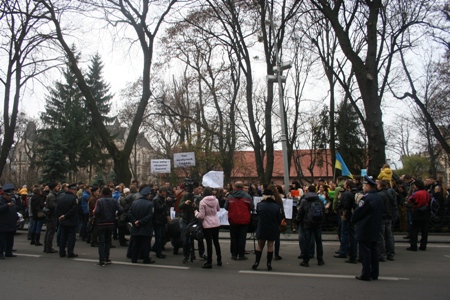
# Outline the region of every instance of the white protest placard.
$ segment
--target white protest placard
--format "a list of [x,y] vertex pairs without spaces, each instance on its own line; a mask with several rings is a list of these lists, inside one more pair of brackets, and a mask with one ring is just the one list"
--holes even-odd
[[[292,219],[293,211],[293,200],[291,199],[284,198],[282,199],[283,203],[284,213],[285,213],[286,219]],[[253,197],[255,209],[256,209],[257,204],[262,201],[262,197]]]
[[207,186],[213,188],[223,188],[224,178],[224,172],[222,171],[210,171],[203,176],[202,181],[202,185],[206,187]]
[[184,153],[174,153],[174,167],[182,167],[195,166],[195,153],[193,152],[186,152]]
[[171,173],[171,160],[169,159],[152,159],[151,162],[151,172],[154,173]]

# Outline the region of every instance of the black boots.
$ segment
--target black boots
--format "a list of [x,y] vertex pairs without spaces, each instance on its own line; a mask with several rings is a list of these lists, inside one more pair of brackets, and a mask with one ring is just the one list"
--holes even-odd
[[41,246],[44,245],[40,243],[40,235],[41,235],[40,233],[36,233],[35,236],[35,246]]
[[256,258],[255,262],[252,267],[253,270],[256,270],[259,264],[262,254],[262,252],[257,250],[255,250]]
[[271,264],[273,256],[273,252],[267,252],[267,268],[269,271],[272,270]]
[[32,232],[34,233],[31,233],[31,240],[30,245],[35,245],[35,241],[36,233]]

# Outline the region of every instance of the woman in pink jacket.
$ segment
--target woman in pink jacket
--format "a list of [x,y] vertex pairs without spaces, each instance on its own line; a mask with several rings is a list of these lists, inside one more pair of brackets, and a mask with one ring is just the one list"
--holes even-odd
[[221,252],[219,241],[219,233],[220,221],[217,213],[220,209],[219,202],[217,198],[212,194],[212,188],[206,187],[203,192],[203,198],[200,202],[199,210],[195,212],[195,217],[202,220],[203,231],[206,242],[207,248],[207,262],[201,267],[203,268],[212,269],[212,243],[214,243],[215,250],[217,257],[217,265],[222,267]]

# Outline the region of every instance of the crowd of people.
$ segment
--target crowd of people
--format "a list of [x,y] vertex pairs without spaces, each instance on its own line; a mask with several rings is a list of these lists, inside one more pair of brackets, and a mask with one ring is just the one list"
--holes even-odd
[[[434,178],[416,179],[406,174],[396,180],[389,166],[385,165],[376,179],[369,176],[350,178],[338,177],[336,183],[322,180],[308,186],[302,186],[295,180],[286,192],[283,186],[272,184],[254,185],[238,181],[221,189],[204,187],[196,182],[185,182],[171,189],[169,182],[162,186],[132,182],[128,188],[123,184],[115,185],[112,181],[106,186],[89,186],[83,183],[73,184],[51,182],[45,185],[34,185],[30,194],[25,186],[19,189],[9,183],[3,185],[0,198],[0,259],[16,256],[12,253],[18,210],[29,216],[28,237],[31,245],[43,246],[43,253],[58,253],[60,257],[77,257],[75,250],[76,236],[98,249],[99,259],[98,265],[103,266],[110,264],[110,249],[114,246],[112,241],[117,239],[121,247],[127,247],[126,256],[134,263],[150,264],[156,262],[150,256],[151,250],[159,260],[167,257],[163,252],[167,243],[171,242],[174,256],[182,249],[182,264],[195,260],[195,248],[205,262],[202,268],[209,269],[213,268],[213,249],[216,256],[216,266],[222,266],[222,252],[219,240],[220,221],[217,213],[223,208],[228,211],[231,260],[247,261],[246,241],[248,232],[254,231],[257,244],[252,269],[257,270],[260,264],[264,249],[267,245],[266,264],[267,270],[272,270],[272,259],[280,260],[280,233],[286,229],[286,217],[282,198],[294,199],[293,215],[290,224],[292,231],[298,231],[300,267],[309,267],[311,259],[316,257],[318,266],[324,266],[322,238],[323,225],[329,215],[335,215],[340,246],[333,258],[344,259],[346,263],[362,263],[362,273],[355,278],[362,280],[377,280],[379,275],[379,261],[395,260],[395,243],[392,229],[398,219],[405,220],[408,234],[404,238],[410,240],[409,251],[426,251],[429,223],[435,209],[445,213],[449,204],[446,189]],[[253,199],[256,195],[262,198],[255,207]],[[40,237],[44,223],[46,227],[45,236]],[[169,214],[172,207],[176,216]],[[56,236],[57,249],[53,248]]]

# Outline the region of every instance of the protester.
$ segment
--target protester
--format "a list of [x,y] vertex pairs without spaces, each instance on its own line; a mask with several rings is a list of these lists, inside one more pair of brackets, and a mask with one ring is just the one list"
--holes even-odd
[[213,195],[212,188],[206,187],[203,191],[203,198],[200,202],[199,210],[195,211],[195,217],[202,220],[203,231],[206,242],[207,254],[207,259],[206,263],[201,268],[212,269],[212,244],[214,243],[215,250],[217,259],[217,265],[222,267],[222,261],[221,250],[219,242],[219,235],[220,221],[217,212],[220,211],[219,200]]

